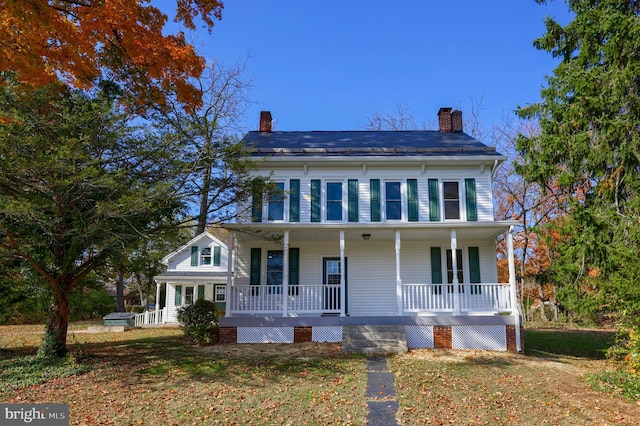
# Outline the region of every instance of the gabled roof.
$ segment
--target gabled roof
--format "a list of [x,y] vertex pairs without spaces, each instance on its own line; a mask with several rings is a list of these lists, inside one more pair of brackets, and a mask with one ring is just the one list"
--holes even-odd
[[462,132],[420,131],[279,131],[265,132],[251,131],[244,138],[245,145],[253,149],[252,156],[294,156],[298,157],[311,156],[393,156],[489,156],[503,157],[494,147],[490,147]]
[[161,264],[168,265],[170,260],[175,256],[183,252],[188,249],[201,239],[207,237],[214,241],[221,246],[226,249],[227,245],[221,241],[216,237],[209,232],[206,231],[196,236],[188,242],[176,250],[170,253],[161,260]]

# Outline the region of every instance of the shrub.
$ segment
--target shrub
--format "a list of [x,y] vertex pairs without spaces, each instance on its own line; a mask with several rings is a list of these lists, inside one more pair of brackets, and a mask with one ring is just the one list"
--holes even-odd
[[219,336],[219,324],[220,312],[213,301],[200,299],[193,304],[178,309],[178,320],[187,337],[194,343],[200,345],[205,345],[217,343]]

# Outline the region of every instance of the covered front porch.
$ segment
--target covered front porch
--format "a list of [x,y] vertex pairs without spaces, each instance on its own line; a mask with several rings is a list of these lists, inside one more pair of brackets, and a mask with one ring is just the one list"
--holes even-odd
[[[250,225],[228,224],[224,226],[230,230],[228,246],[232,247],[227,292],[227,317],[267,317],[374,316],[507,315],[516,313],[512,235],[510,230],[514,222],[451,223],[350,224],[277,224],[271,223]],[[510,277],[507,282],[499,282],[495,260],[495,238],[506,233]],[[262,263],[250,257],[262,247]],[[276,267],[269,263],[273,256],[281,256]],[[258,265],[255,274],[253,270],[255,261]],[[280,274],[275,281],[274,274]]]

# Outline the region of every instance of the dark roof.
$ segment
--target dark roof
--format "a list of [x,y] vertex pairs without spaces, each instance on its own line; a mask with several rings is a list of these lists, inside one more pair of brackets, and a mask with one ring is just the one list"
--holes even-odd
[[283,131],[265,132],[251,131],[244,138],[245,144],[253,149],[252,155],[256,156],[273,155],[296,156],[332,155],[337,156],[450,156],[485,155],[501,156],[494,147],[490,147],[462,132],[418,131]]

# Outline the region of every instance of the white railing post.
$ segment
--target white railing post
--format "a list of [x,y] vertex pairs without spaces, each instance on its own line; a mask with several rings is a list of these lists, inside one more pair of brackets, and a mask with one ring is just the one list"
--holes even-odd
[[509,272],[509,282],[511,290],[511,303],[512,311],[514,316],[515,324],[516,348],[518,352],[522,351],[520,340],[521,339],[520,332],[520,315],[517,303],[516,289],[515,268],[513,241],[514,226],[510,226],[507,235],[508,260]]
[[340,230],[340,292],[339,290],[340,298],[340,316],[343,317],[345,316],[346,288],[345,284],[346,280],[345,253],[345,235],[344,230]]
[[283,264],[283,274],[282,293],[283,317],[287,317],[288,313],[289,275],[289,231],[284,231],[284,241]]
[[453,278],[452,277],[453,293],[454,308],[456,316],[461,314],[459,287],[457,264],[457,237],[456,230],[451,230],[451,242]]
[[158,318],[159,320],[158,314],[160,302],[161,287],[161,283],[160,282],[156,282],[156,290],[155,309],[155,324],[159,323]]
[[[233,293],[234,283],[235,264],[234,263],[236,255],[236,249],[235,245],[236,241],[235,236],[235,232],[230,232],[228,236],[227,259],[227,266],[228,270],[227,272],[226,295],[226,299],[225,316],[230,317],[233,306],[233,302],[236,298]],[[214,287],[214,299],[215,297],[215,285]]]

